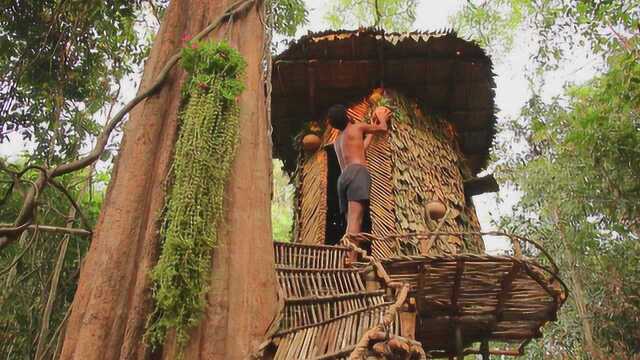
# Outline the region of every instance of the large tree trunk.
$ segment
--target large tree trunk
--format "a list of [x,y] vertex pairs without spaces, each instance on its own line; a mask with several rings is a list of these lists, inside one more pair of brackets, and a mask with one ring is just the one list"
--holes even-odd
[[[177,115],[180,102],[180,87],[185,74],[175,68],[159,93],[140,104],[132,113],[126,129],[116,168],[93,239],[92,245],[83,266],[67,329],[61,359],[144,359],[150,352],[142,342],[144,326],[151,309],[149,271],[158,259],[158,217],[164,204],[165,184],[177,132]],[[194,329],[186,354],[187,359],[243,359],[257,346],[275,313],[275,281],[271,240],[270,207],[270,191],[271,149],[266,112],[261,62],[264,38],[261,13],[254,7],[244,16],[233,18],[233,26],[223,25],[214,36],[218,38],[226,37],[247,59],[246,89],[240,99],[240,143],[227,190],[227,218],[220,231],[220,244],[214,251],[212,277],[205,317],[199,327]],[[220,14],[231,1],[197,0],[171,1],[145,69],[141,89],[145,89],[166,62],[183,44],[182,36],[196,34]],[[173,358],[173,347],[170,340],[164,350],[164,357]]]

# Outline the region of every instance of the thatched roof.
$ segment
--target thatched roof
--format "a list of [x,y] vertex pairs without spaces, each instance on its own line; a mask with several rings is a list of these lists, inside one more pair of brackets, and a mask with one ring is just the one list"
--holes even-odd
[[426,111],[443,116],[455,125],[463,151],[474,173],[480,171],[486,164],[495,131],[494,85],[491,60],[477,44],[458,38],[454,32],[439,32],[387,33],[369,29],[353,31],[342,30],[308,34],[290,45],[288,49],[274,58],[272,78],[272,120],[274,131],[273,135],[275,156],[284,160],[287,170],[293,170],[297,154],[294,148],[293,138],[307,121],[320,119],[329,106],[336,103],[348,103],[359,100],[370,92],[372,88],[382,85],[387,88],[391,88],[419,101]]

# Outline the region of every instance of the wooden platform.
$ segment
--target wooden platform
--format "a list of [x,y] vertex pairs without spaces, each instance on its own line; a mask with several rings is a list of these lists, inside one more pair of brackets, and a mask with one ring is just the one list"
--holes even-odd
[[[282,308],[271,335],[271,350],[265,359],[347,359],[367,330],[379,324],[393,300],[392,291],[383,284],[401,283],[410,290],[407,299],[387,330],[389,335],[419,341],[429,358],[441,358],[460,357],[469,354],[481,354],[488,359],[491,354],[519,356],[530,340],[541,336],[540,328],[547,322],[555,320],[557,311],[565,301],[567,292],[557,274],[532,260],[521,257],[463,254],[443,256],[397,255],[377,259],[375,264],[356,264],[347,268],[343,262],[348,248],[336,246],[318,246],[275,243],[274,249]],[[385,281],[374,276],[376,266],[383,268]],[[490,349],[489,342],[494,346],[498,341],[506,346]]]
[[493,352],[513,355],[520,354],[524,343],[541,336],[540,328],[547,322],[555,320],[557,311],[564,301],[566,294],[558,277],[533,261],[515,257],[461,254],[463,255],[432,257],[414,256],[392,257],[381,261],[392,280],[411,283],[410,297],[414,299],[417,313],[416,326],[416,339],[422,343],[425,350],[435,356],[447,357],[458,354],[460,350],[455,342],[457,335],[465,353],[474,353],[471,344],[489,341],[498,341],[511,344],[510,350]]

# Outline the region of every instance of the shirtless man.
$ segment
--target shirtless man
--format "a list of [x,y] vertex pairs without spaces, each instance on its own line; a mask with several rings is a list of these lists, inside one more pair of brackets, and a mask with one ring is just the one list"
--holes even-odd
[[369,193],[371,178],[366,166],[365,151],[375,134],[385,134],[388,129],[387,121],[391,113],[389,109],[385,107],[376,108],[372,117],[371,124],[351,121],[347,118],[346,108],[342,105],[333,105],[328,112],[328,120],[332,127],[342,131],[333,145],[342,171],[337,183],[340,209],[342,214],[347,213],[347,234],[356,234],[361,232],[364,214],[369,202]]

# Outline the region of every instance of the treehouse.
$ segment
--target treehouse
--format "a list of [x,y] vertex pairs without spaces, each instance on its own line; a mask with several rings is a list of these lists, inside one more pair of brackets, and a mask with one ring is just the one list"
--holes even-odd
[[[303,37],[274,59],[272,78],[272,112],[274,155],[281,159],[296,184],[295,230],[292,244],[275,244],[276,269],[282,308],[269,333],[270,343],[265,349],[265,358],[288,359],[371,358],[462,358],[467,354],[481,354],[484,360],[492,354],[520,356],[527,342],[540,336],[541,326],[553,320],[567,293],[550,258],[551,269],[523,256],[520,247],[526,239],[504,234],[514,243],[513,256],[486,255],[472,196],[498,189],[492,176],[477,177],[486,165],[495,130],[494,86],[491,61],[481,48],[449,32],[391,34],[373,30],[323,32]],[[351,120],[369,122],[374,108],[384,105],[393,111],[387,135],[376,137],[366,151],[367,165],[372,177],[369,211],[365,221],[365,233],[357,235],[370,246],[361,250],[343,238],[345,227],[338,206],[336,183],[341,171],[332,145],[339,132],[327,125],[323,116],[332,104],[347,104]],[[361,262],[345,264],[344,258],[349,250],[361,253]]]

